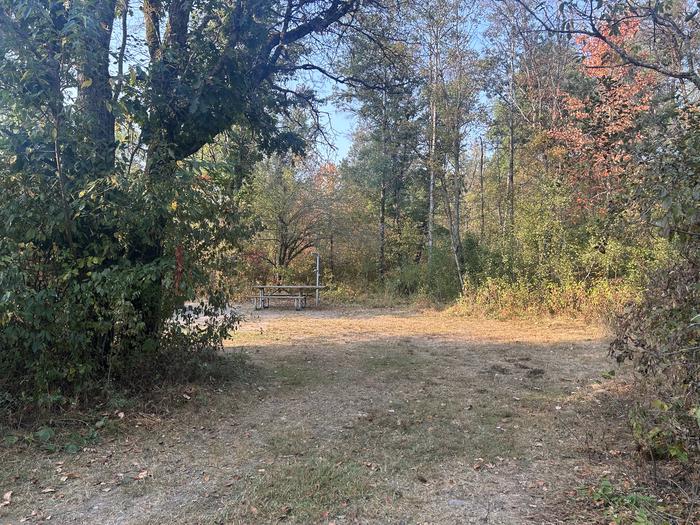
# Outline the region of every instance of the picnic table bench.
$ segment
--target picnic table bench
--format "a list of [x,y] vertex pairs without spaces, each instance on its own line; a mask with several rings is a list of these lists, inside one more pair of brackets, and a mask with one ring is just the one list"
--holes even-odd
[[277,300],[293,300],[296,311],[306,307],[308,297],[313,293],[316,307],[320,304],[320,292],[326,286],[316,285],[287,285],[282,284],[278,285],[256,285],[257,294],[252,297],[255,310],[269,308],[270,303],[270,299]]

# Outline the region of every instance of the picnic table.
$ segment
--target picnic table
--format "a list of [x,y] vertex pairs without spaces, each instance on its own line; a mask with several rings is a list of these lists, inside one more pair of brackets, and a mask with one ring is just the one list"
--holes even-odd
[[279,284],[277,285],[256,285],[255,287],[259,292],[253,296],[254,308],[257,310],[265,308],[269,308],[270,299],[278,300],[293,300],[296,311],[306,307],[307,297],[313,293],[316,307],[320,304],[320,292],[326,286],[318,285],[291,285]]

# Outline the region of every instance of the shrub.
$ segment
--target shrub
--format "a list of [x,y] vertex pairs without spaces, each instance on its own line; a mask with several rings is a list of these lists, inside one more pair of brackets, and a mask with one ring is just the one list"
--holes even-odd
[[669,456],[681,459],[700,455],[700,284],[697,279],[700,269],[697,256],[677,260],[671,267],[651,275],[642,302],[630,305],[617,319],[615,338],[611,346],[611,354],[620,362],[631,359],[643,379],[638,383],[639,401],[632,415],[633,430],[639,447],[648,454],[656,457]]
[[[30,264],[37,259],[33,246],[26,246],[13,256],[3,255],[0,286],[4,293],[0,296],[0,419],[7,420],[24,412],[38,408],[51,409],[82,402],[111,389],[142,390],[161,381],[175,378],[188,379],[196,374],[199,366],[220,347],[222,339],[238,323],[235,314],[220,309],[221,304],[215,300],[195,306],[179,307],[175,316],[162,320],[157,339],[150,335],[138,303],[144,300],[145,284],[163,271],[164,260],[152,265],[135,266],[116,264],[84,272],[82,278],[75,278],[72,268],[80,268],[83,263],[89,267],[91,262],[75,261],[66,255],[65,264]],[[163,289],[162,302],[175,301],[176,296]],[[172,311],[164,306],[163,311]]]
[[600,319],[609,316],[611,312],[620,311],[625,303],[631,301],[639,294],[634,284],[621,280],[600,279],[589,283],[575,282],[561,284],[523,279],[511,280],[504,277],[487,277],[482,283],[469,285],[453,310],[458,313],[474,313],[502,318],[527,315],[560,315],[590,319]]

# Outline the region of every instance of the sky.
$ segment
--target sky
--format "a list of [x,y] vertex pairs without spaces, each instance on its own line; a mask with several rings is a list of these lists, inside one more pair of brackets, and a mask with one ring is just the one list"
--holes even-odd
[[339,164],[347,157],[352,144],[352,136],[355,130],[356,122],[354,115],[348,111],[337,107],[330,103],[326,103],[321,110],[327,113],[326,123],[326,127],[329,140],[333,143],[334,148],[322,147],[321,152],[330,161]]

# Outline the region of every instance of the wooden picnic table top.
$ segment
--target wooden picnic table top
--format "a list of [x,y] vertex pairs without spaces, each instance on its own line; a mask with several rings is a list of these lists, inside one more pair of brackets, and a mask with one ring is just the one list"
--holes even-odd
[[271,289],[322,289],[327,286],[321,285],[287,285],[281,284],[283,285],[255,285],[255,289],[256,288],[260,290]]

